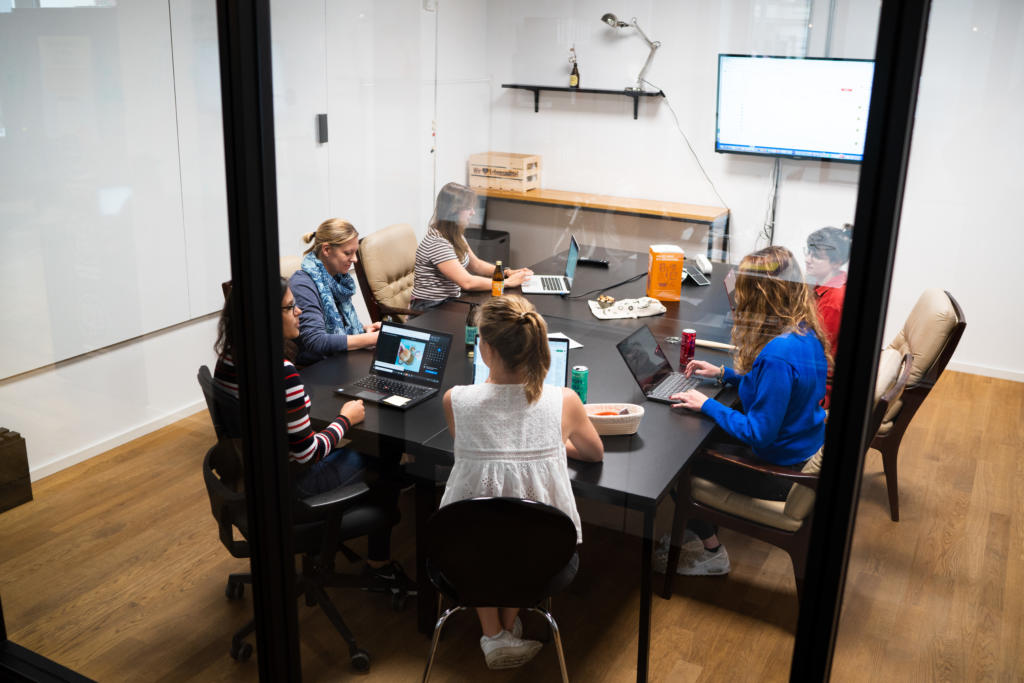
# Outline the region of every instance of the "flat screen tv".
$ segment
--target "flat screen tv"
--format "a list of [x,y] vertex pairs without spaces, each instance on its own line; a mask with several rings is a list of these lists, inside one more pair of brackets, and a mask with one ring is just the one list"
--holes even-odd
[[802,159],[818,159],[857,163],[862,161],[874,67],[873,60],[813,58],[719,54],[715,152],[749,154]]

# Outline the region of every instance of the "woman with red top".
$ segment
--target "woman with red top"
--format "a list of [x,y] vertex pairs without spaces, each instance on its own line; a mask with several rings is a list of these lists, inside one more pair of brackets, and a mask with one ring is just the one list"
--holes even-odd
[[[373,460],[347,448],[338,448],[339,443],[352,426],[364,420],[365,411],[362,400],[347,401],[341,406],[338,416],[323,429],[318,431],[313,428],[309,413],[311,402],[295,365],[286,357],[281,364],[284,382],[288,454],[297,496],[306,497],[325,492],[346,484],[364,480],[367,469],[374,466]],[[366,575],[381,590],[402,590],[414,594],[415,587],[398,564],[390,559],[390,527],[369,534]],[[214,375],[215,382],[237,397],[239,393],[237,375],[231,351],[231,303],[229,298],[221,315],[215,347],[218,357]],[[286,356],[294,352],[294,341],[299,335],[299,309],[285,279],[281,278],[282,329]],[[396,521],[398,487],[392,479],[382,473],[371,486],[372,493],[383,506],[394,511]]]
[[[846,272],[842,268],[848,261],[853,227],[848,224],[841,229],[833,227],[824,227],[813,232],[807,237],[805,266],[807,279],[813,288],[817,299],[817,308],[820,321],[828,337],[833,358],[837,357],[838,338],[847,277]],[[825,400],[823,405],[827,408],[829,404],[832,377],[830,369]]]

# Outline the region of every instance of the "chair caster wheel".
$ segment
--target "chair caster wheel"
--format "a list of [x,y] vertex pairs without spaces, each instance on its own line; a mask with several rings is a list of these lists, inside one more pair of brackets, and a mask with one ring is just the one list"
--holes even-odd
[[237,661],[244,662],[250,659],[253,651],[253,647],[250,643],[242,641],[233,641],[230,650],[230,656]]
[[403,611],[406,606],[408,596],[405,591],[399,591],[401,592],[392,593],[391,600],[391,606],[393,611],[398,612]]
[[237,600],[242,598],[244,594],[244,590],[245,586],[244,583],[233,581],[229,579],[225,589],[225,595],[230,600]]
[[368,673],[370,669],[370,655],[364,650],[358,649],[350,655],[351,666],[353,671],[357,673],[364,674]]

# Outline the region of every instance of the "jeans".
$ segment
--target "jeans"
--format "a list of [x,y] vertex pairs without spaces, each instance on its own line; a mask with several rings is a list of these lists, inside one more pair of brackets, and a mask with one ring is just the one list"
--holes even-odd
[[426,311],[443,304],[453,299],[450,297],[445,299],[441,300],[412,299],[409,306],[412,310],[421,311]]

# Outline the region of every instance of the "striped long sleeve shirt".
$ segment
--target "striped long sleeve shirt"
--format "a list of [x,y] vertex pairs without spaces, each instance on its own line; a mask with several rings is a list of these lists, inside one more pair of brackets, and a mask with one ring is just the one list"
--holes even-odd
[[[285,359],[282,367],[284,378],[286,424],[289,446],[289,460],[301,464],[311,464],[319,461],[337,447],[339,442],[351,427],[348,419],[340,415],[319,432],[313,429],[309,414],[311,402],[304,388],[300,374],[294,365]],[[237,397],[239,393],[236,370],[231,354],[226,354],[217,361],[213,381]]]

